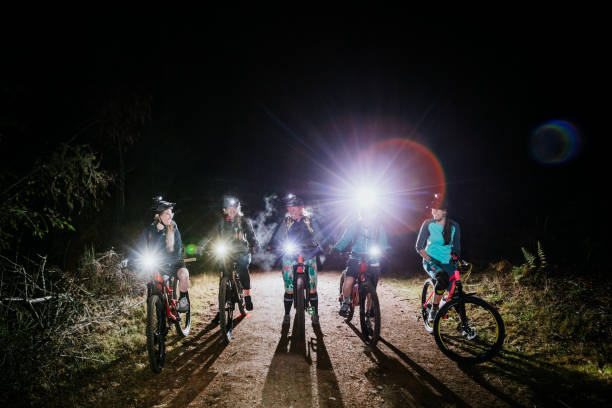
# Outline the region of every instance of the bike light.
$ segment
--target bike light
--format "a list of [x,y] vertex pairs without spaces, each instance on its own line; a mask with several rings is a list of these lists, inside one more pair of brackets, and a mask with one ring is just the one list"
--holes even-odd
[[291,255],[296,253],[297,251],[297,246],[292,242],[286,242],[284,245],[284,250],[286,254]]
[[218,242],[214,247],[214,253],[216,257],[221,258],[225,258],[228,253],[229,249],[225,242]]
[[153,269],[158,263],[158,259],[156,255],[155,257],[155,254],[146,252],[142,255],[141,259],[141,263],[144,269]]
[[369,248],[369,255],[375,257],[380,256],[381,254],[381,250],[379,246],[375,245]]

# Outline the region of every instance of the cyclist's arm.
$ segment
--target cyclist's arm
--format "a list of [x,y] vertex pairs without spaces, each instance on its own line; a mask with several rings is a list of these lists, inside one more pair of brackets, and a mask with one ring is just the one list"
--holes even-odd
[[453,221],[453,225],[455,229],[452,242],[452,251],[460,258],[461,258],[461,254],[460,233],[460,228],[458,223],[454,222]]
[[416,251],[426,260],[431,262],[433,258],[425,251],[427,240],[429,236],[429,229],[428,227],[431,222],[430,218],[429,220],[424,221],[420,229],[417,239],[415,247]]
[[387,236],[385,230],[381,227],[379,234],[378,240],[378,244],[380,248],[383,252],[390,251],[391,247],[388,242]]
[[316,243],[320,246],[322,247],[324,244],[325,239],[319,227],[318,223],[315,219],[311,219],[311,226],[313,230],[313,238]]
[[252,251],[253,250],[257,247],[259,247],[259,243],[255,234],[253,226],[251,221],[247,219],[246,221],[245,219],[245,225],[246,237],[250,247]]
[[344,250],[349,243],[353,240],[356,233],[356,226],[357,225],[353,224],[346,229],[341,237],[338,241],[333,247],[339,251],[340,251]]
[[182,241],[180,232],[177,225],[175,223],[175,240],[174,247],[175,261],[178,265],[183,263],[182,248]]

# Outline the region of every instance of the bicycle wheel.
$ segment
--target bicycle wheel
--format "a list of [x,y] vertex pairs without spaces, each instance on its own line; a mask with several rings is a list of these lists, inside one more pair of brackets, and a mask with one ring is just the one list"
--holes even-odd
[[219,316],[220,332],[224,340],[229,343],[232,337],[234,301],[232,297],[232,286],[230,278],[225,276],[221,278],[219,286]]
[[[370,282],[363,285],[359,294],[360,320],[362,335],[364,342],[372,347],[376,345],[380,337],[381,318],[380,313],[380,308],[377,294]],[[367,296],[370,295],[371,299],[370,309],[366,310]]]
[[[190,333],[191,324],[190,313],[191,309],[184,313],[176,312],[179,318],[175,323],[176,330],[180,337],[185,337]],[[178,279],[175,278],[173,284],[173,299],[178,301]],[[189,294],[187,294],[187,299],[189,302]]]
[[432,279],[427,279],[423,285],[421,301],[422,315],[423,323],[424,327],[428,333],[432,333],[434,329],[433,326],[433,322],[429,323],[428,320],[429,316],[429,312],[432,306],[433,302],[433,298],[435,295],[435,285]]
[[238,305],[240,313],[241,316],[245,316],[246,314],[244,302],[243,289],[241,284],[239,280],[235,278],[234,282],[236,283],[232,286],[236,289],[234,294],[236,302]]
[[296,280],[296,284],[294,292],[294,298],[296,313],[294,331],[298,337],[298,340],[304,341],[305,337],[305,307],[304,309],[305,296],[304,279],[302,276],[298,276]]
[[480,298],[472,297],[463,297],[465,298],[452,300],[441,307],[434,321],[434,337],[438,346],[445,355],[458,362],[465,363],[478,363],[488,360],[501,349],[505,336],[505,328],[502,318],[495,308]]
[[147,317],[146,326],[147,350],[151,369],[155,373],[160,373],[163,367],[165,356],[165,329],[166,321],[165,310],[161,296],[157,295],[151,295],[147,301]]

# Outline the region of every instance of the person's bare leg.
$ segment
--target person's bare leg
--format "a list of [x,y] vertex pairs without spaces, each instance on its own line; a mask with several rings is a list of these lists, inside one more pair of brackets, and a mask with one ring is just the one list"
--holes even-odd
[[181,292],[187,292],[189,288],[189,273],[187,269],[185,268],[180,268],[177,272],[177,276],[179,280],[179,285],[178,285],[180,293]]

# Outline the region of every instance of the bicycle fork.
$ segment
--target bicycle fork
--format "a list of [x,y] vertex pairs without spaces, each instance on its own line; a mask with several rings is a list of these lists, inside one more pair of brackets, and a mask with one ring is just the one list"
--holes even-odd
[[295,290],[297,287],[297,283],[298,275],[303,277],[304,283],[304,310],[311,316],[314,312],[310,306],[310,294],[309,271],[309,266],[305,264],[302,255],[298,255],[297,263],[293,267],[293,276],[294,298],[293,297],[294,304],[294,308],[298,307],[295,302]]

